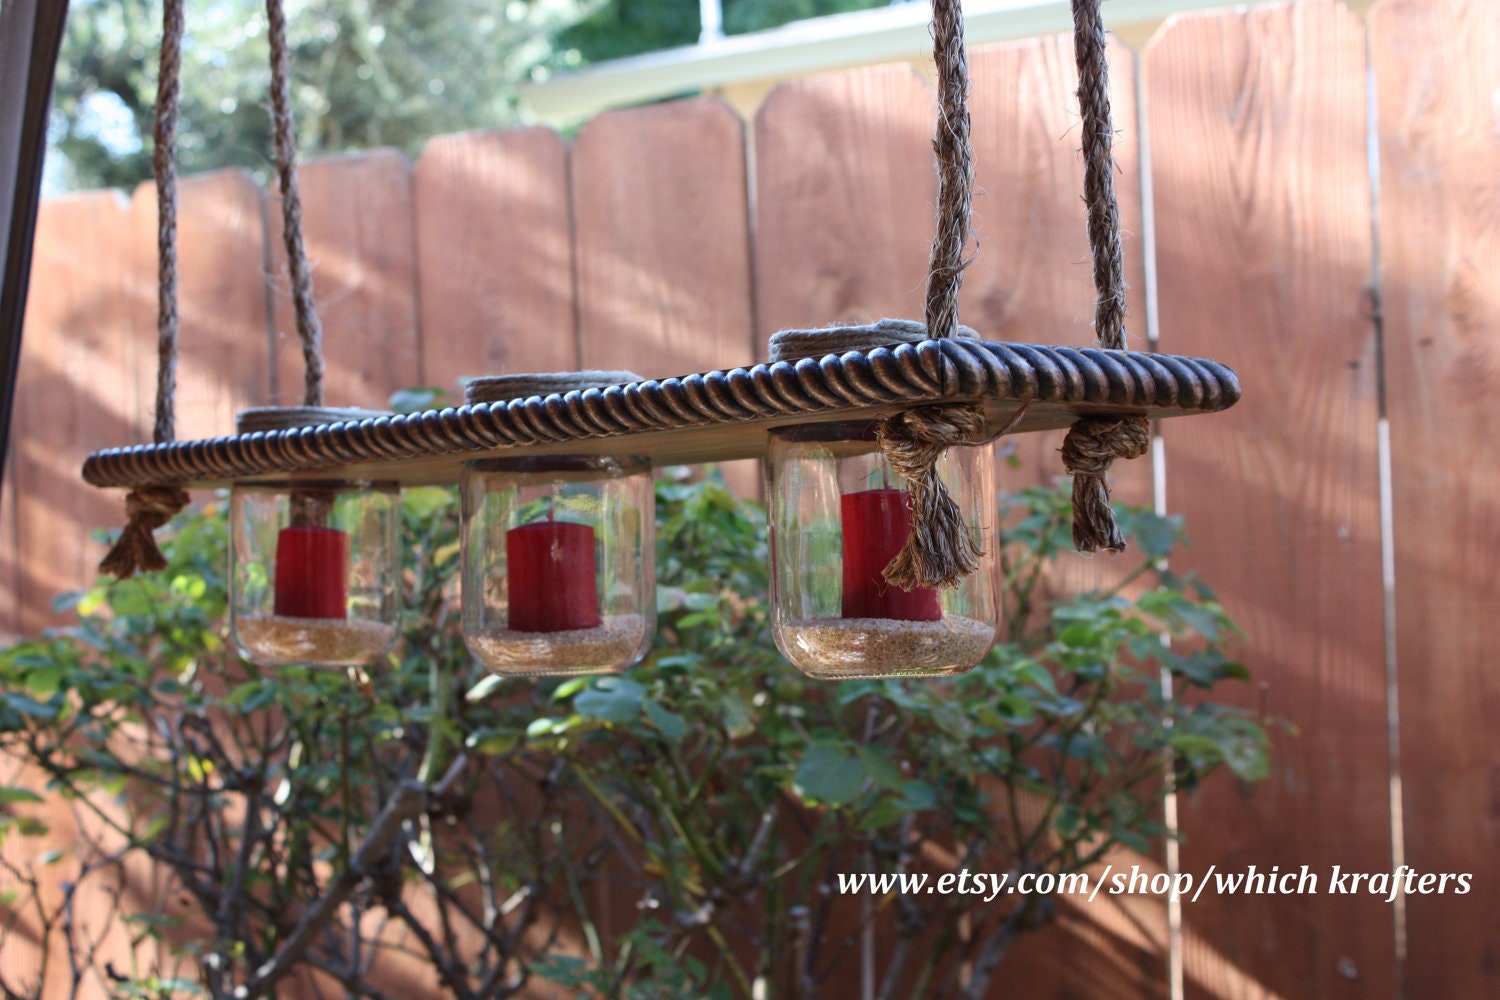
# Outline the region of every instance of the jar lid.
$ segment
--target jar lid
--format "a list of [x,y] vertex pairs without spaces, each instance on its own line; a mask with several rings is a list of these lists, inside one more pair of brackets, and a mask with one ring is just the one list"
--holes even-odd
[[640,375],[626,371],[586,370],[573,372],[537,373],[521,373],[482,377],[471,380],[466,386],[465,402],[469,404],[490,403],[565,393],[571,391],[646,381]]
[[[771,363],[783,361],[792,362],[806,358],[816,358],[848,352],[920,342],[930,339],[926,325],[920,321],[886,318],[867,325],[837,326],[815,329],[787,329],[773,334],[769,340],[769,359]],[[961,324],[957,329],[957,337],[978,338],[978,332]]]
[[238,434],[284,430],[316,425],[359,421],[384,416],[391,416],[391,412],[367,409],[303,406],[269,406],[249,408],[237,414],[236,427]]

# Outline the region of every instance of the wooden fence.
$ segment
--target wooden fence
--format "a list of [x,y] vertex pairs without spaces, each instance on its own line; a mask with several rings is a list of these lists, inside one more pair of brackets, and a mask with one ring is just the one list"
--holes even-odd
[[[1134,289],[1134,345],[1223,358],[1240,371],[1245,400],[1228,414],[1163,425],[1156,458],[1119,471],[1117,495],[1185,515],[1195,543],[1178,566],[1210,581],[1249,634],[1243,704],[1294,721],[1299,735],[1278,737],[1271,779],[1252,788],[1221,778],[1181,805],[1183,871],[1310,870],[1321,877],[1317,895],[1204,895],[1181,906],[1180,967],[1187,997],[1500,997],[1500,634],[1493,605],[1500,594],[1500,416],[1500,213],[1500,7],[1489,0],[1379,0],[1363,20],[1339,3],[1317,1],[1174,21],[1141,52],[1114,49],[1120,185]],[[302,169],[307,232],[326,332],[331,403],[381,406],[392,389],[502,371],[626,367],[649,377],[732,366],[763,356],[765,336],[782,326],[919,314],[935,187],[929,146],[935,96],[913,69],[897,65],[794,81],[777,88],[749,124],[715,100],[697,99],[603,114],[570,143],[541,128],[434,139],[414,166],[391,150],[318,161]],[[41,213],[0,548],[0,626],[31,634],[52,623],[51,595],[90,581],[102,547],[89,532],[120,523],[121,498],[84,487],[77,473],[86,450],[141,440],[149,433],[154,356],[154,209],[151,190],[79,194],[46,202]],[[1046,38],[972,54],[980,253],[966,281],[964,319],[993,339],[1088,344],[1091,301],[1068,39]],[[178,423],[185,437],[224,434],[245,405],[297,402],[301,366],[283,277],[274,199],[241,174],[190,178],[182,188],[182,339]],[[1003,996],[1137,998],[1169,995],[1171,919],[1163,899],[1102,896],[1092,905],[1064,898],[1058,922],[1009,960]],[[1330,871],[1389,872],[1395,865],[1474,876],[1468,895],[1407,895],[1400,909],[1380,897],[1329,892]],[[1056,438],[1027,439],[1017,484],[1056,475]],[[1127,858],[1158,872],[1162,857]],[[1072,575],[1107,573],[1100,559]],[[1154,268],[1141,266],[1154,230]]]

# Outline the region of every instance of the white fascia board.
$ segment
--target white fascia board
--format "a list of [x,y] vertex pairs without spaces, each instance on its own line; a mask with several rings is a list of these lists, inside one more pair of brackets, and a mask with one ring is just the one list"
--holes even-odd
[[[687,92],[748,82],[780,79],[851,66],[927,58],[931,48],[928,3],[914,3],[804,20],[771,30],[721,38],[706,43],[610,61],[520,88],[522,102],[542,121],[576,120],[613,106],[633,104]],[[969,0],[964,6],[966,40],[973,45],[1068,32],[1073,27],[1068,0]],[[1235,6],[1222,0],[1109,0],[1105,8],[1106,22],[1111,28],[1159,23],[1180,12]]]

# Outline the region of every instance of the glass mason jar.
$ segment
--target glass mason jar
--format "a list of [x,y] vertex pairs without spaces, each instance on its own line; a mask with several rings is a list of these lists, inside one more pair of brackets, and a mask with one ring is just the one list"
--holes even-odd
[[802,672],[814,678],[831,679],[959,674],[975,666],[993,646],[999,615],[994,576],[998,513],[994,482],[992,446],[951,447],[938,460],[937,472],[960,510],[982,554],[979,567],[952,588],[903,590],[887,582],[881,573],[906,543],[912,525],[904,479],[889,467],[875,440],[876,422],[793,426],[772,430],[768,460],[773,636],[782,654]]
[[392,649],[398,635],[400,548],[398,544],[400,497],[395,484],[360,481],[320,481],[289,484],[246,484],[233,487],[230,508],[231,629],[242,655],[264,665],[296,664],[338,666],[367,664]]
[[637,457],[583,456],[540,456],[481,460],[467,463],[462,474],[462,615],[464,636],[470,651],[494,673],[513,676],[568,675],[621,672],[642,658],[649,649],[656,627],[654,556],[654,492],[649,460]]

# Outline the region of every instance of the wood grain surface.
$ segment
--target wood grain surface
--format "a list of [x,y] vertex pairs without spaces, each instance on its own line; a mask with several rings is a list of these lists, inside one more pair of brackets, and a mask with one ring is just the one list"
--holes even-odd
[[31,636],[63,620],[49,609],[55,595],[92,583],[106,546],[90,537],[97,527],[120,528],[124,523],[123,493],[88,487],[77,478],[78,463],[97,446],[149,440],[151,431],[151,384],[138,376],[149,358],[154,373],[156,326],[140,327],[132,319],[142,306],[155,311],[155,270],[148,277],[137,270],[132,245],[135,229],[130,203],[117,191],[103,191],[44,200],[37,219],[31,282],[13,418],[10,481],[14,482],[19,630]]
[[[744,124],[728,105],[712,99],[694,99],[606,113],[590,122],[576,139],[572,151],[572,188],[581,365],[588,368],[632,371],[648,379],[750,364],[755,352]],[[756,497],[761,478],[757,463],[725,464],[723,472],[738,494]]]
[[459,378],[505,373],[565,371],[578,369],[568,181],[568,146],[549,129],[531,128],[497,132],[474,132],[440,137],[428,143],[415,169],[423,380],[444,389],[450,399],[462,399]]
[[1235,699],[1248,709],[1291,721],[1300,735],[1276,738],[1270,779],[1252,788],[1222,774],[1182,804],[1183,868],[1192,873],[1297,870],[1304,864],[1321,877],[1318,895],[1205,895],[1184,908],[1184,959],[1188,997],[1389,997],[1394,975],[1393,913],[1381,897],[1329,894],[1330,870],[1380,872],[1391,865],[1376,435],[1376,336],[1366,308],[1371,271],[1364,34],[1359,20],[1339,3],[1312,2],[1173,22],[1146,53],[1159,251],[1161,349],[1213,352],[1238,370],[1246,396],[1234,411],[1205,420],[1164,424],[1168,508],[1184,516],[1195,545],[1172,568],[1200,573],[1249,635],[1242,655],[1253,676]]
[[[269,348],[265,281],[265,201],[263,191],[242,171],[227,170],[181,179],[178,189],[179,314],[176,422],[179,440],[233,433],[235,416],[241,409],[270,402]],[[144,416],[148,436],[154,414],[157,259],[157,216],[154,184],[138,186],[131,201],[134,292],[131,298],[135,328],[147,331],[147,353],[138,359],[135,378],[143,386]]]
[[[1084,201],[1076,68],[1071,34],[978,49],[969,57],[976,189],[974,215],[977,249],[962,290],[961,319],[990,339],[1093,347],[1094,289]],[[1104,905],[1076,905],[1063,901],[1057,922],[1015,949],[1003,974],[1020,976],[1037,997],[1145,998],[1165,995],[1168,982],[1166,901],[1146,895],[1113,898]],[[1140,239],[1141,191],[1133,52],[1113,42],[1109,53],[1116,184],[1131,300],[1130,347],[1145,350],[1144,264]],[[1017,435],[1006,443],[1014,458],[998,466],[1002,490],[1051,483],[1065,474],[1058,454],[1064,431]],[[1050,568],[1040,598],[1044,603],[1111,586],[1137,565],[1134,554],[1086,559],[1066,555]],[[1152,506],[1151,456],[1116,463],[1109,476],[1116,501]],[[1105,863],[1164,871],[1164,847],[1158,843],[1147,856],[1121,850],[1093,869],[1100,876]]]
[[1500,428],[1493,401],[1500,393],[1500,39],[1500,7],[1484,0],[1385,0],[1371,14],[1372,50],[1380,113],[1382,292],[1393,481],[1397,668],[1401,733],[1400,762],[1406,864],[1424,873],[1472,873],[1471,892],[1407,896],[1407,997],[1500,997],[1500,884],[1495,875],[1500,849],[1500,632],[1494,621],[1500,585],[1500,473],[1494,460]]
[[[385,408],[393,390],[420,384],[415,225],[410,163],[399,150],[379,149],[363,153],[313,160],[299,167],[303,230],[318,313],[323,326],[325,405]],[[282,233],[282,209],[279,193],[269,198],[271,281],[276,403],[298,407],[304,400],[304,363],[291,294]]]
[[755,256],[758,326],[756,359],[765,359],[765,342],[776,330],[874,321],[884,317],[922,319],[928,256],[935,225],[936,176],[931,142],[936,112],[935,93],[909,65],[893,65],[794,80],[779,85],[761,107],[753,126],[756,179]]

